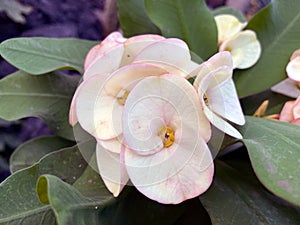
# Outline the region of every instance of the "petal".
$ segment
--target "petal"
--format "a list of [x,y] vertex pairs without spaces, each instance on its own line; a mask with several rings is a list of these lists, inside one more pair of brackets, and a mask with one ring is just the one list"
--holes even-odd
[[235,16],[227,14],[222,14],[224,15],[219,15],[215,16],[216,26],[217,24],[218,35],[218,39],[219,43],[220,43],[230,38],[242,30],[247,24],[245,21],[245,23],[241,23]]
[[203,94],[199,97],[203,100],[204,95],[207,91],[208,90],[220,85],[221,84],[231,79],[233,71],[231,67],[225,66],[218,67],[218,68],[214,70],[211,70],[207,67],[205,66],[204,65],[199,73],[200,75],[196,77],[194,84],[193,84],[196,89],[198,89],[198,93],[199,93]]
[[123,141],[123,135],[119,135],[118,137],[107,140],[102,140],[98,139],[97,142],[100,144],[106,149],[112,152],[120,154],[121,148]]
[[77,116],[78,120],[83,129],[85,130],[92,135],[96,137],[97,131],[97,126],[96,122],[94,118],[95,116],[94,112],[95,107],[95,103],[99,94],[99,92],[102,88],[107,78],[107,76],[99,75],[95,75],[88,78],[81,83],[77,90],[74,98],[75,110],[72,112],[77,114]]
[[170,74],[157,77],[152,77],[146,78],[137,84],[128,97],[124,108],[123,117],[123,131],[124,137],[129,148],[142,155],[148,155],[162,150],[163,146],[162,140],[158,133],[161,128],[166,126],[170,127],[177,132],[186,127],[193,128],[196,134],[201,135],[204,139],[208,141],[211,134],[210,125],[203,113],[200,104],[199,99],[194,89],[187,80],[179,76]]
[[296,119],[292,121],[291,120],[291,124],[293,124],[299,126],[300,126],[300,118],[299,118],[297,119]]
[[296,59],[295,58],[300,56],[300,49],[296,50],[295,50],[290,58],[290,60]]
[[85,72],[83,76],[83,79],[87,79],[88,77],[93,75],[95,74],[99,74],[106,75],[111,73],[116,70],[120,67],[124,52],[124,48],[123,44],[119,44],[121,45],[117,45],[110,48],[102,54],[99,55],[89,66]]
[[258,60],[261,54],[261,47],[259,42],[257,39],[255,32],[248,30],[241,32],[236,35],[230,39],[227,40],[222,43],[219,49],[221,51],[230,51],[232,55],[234,68],[245,69],[250,67],[254,65]]
[[300,90],[297,85],[296,82],[288,78],[284,80],[277,84],[272,87],[271,88],[272,91],[277,93],[285,95],[292,98],[297,98],[300,94]]
[[94,119],[97,126],[97,138],[104,140],[110,139],[116,137],[122,133],[122,125],[121,118],[123,110],[123,105],[118,102],[118,96],[125,92],[130,92],[135,85],[142,79],[148,76],[162,75],[167,72],[161,68],[152,65],[142,64],[131,64],[121,68],[110,75],[102,90],[99,90],[97,98],[95,102],[94,115]]
[[300,117],[300,95],[297,99],[293,108],[293,116],[295,119],[299,119]]
[[174,38],[170,38],[164,40],[158,41],[148,46],[141,51],[135,58],[133,62],[138,63],[150,63],[168,66],[170,66],[173,68],[178,68],[178,70],[182,70],[186,74],[190,72],[189,70],[190,68],[191,56],[187,44],[183,41],[179,39]]
[[69,124],[72,126],[74,126],[78,121],[76,109],[76,104],[78,92],[78,89],[77,89],[72,99],[69,112]]
[[110,50],[119,45],[123,45],[121,44],[126,40],[122,35],[122,34],[118,32],[114,32],[109,35],[100,43],[92,48],[88,53],[85,59],[84,66],[85,71],[86,71],[93,61],[101,55],[103,55],[106,51]]
[[294,119],[293,112],[293,108],[295,104],[296,101],[287,101],[284,105],[284,106],[280,113],[279,120],[285,122],[290,122]]
[[[225,65],[227,68],[232,70],[233,65],[231,53],[227,51],[222,51],[224,52],[220,52],[214,55],[209,59],[205,62],[203,63],[191,73],[196,77],[194,84],[195,88],[198,89],[199,84],[202,79],[209,73],[220,68],[220,67],[224,68]],[[232,75],[233,74],[229,75],[232,76]]]
[[298,56],[296,57],[288,63],[287,68],[286,66],[286,71],[289,78],[295,81],[300,82],[300,56]]
[[126,65],[132,63],[133,60],[137,55],[142,50],[148,46],[158,41],[166,39],[163,36],[150,34],[145,34],[147,35],[140,35],[129,38],[124,44],[125,51],[124,54],[121,65]]
[[207,107],[208,106],[204,106],[204,112],[210,122],[217,128],[227,134],[238,139],[242,139],[243,138],[241,134],[240,134],[238,130],[237,130],[231,125],[227,122],[221,118]]
[[188,132],[188,134],[181,138],[180,142],[172,145],[172,146],[153,155],[143,156],[137,154],[133,151],[127,149],[125,152],[125,162],[128,173],[132,182],[137,189],[146,196],[151,199],[166,204],[177,204],[185,200],[198,196],[207,190],[212,181],[214,170],[212,157],[208,148],[205,142],[202,138],[199,138],[197,134]]
[[240,103],[235,87],[234,83],[232,79],[227,80],[221,84],[207,91],[206,93],[209,100],[209,106],[212,111],[224,118],[236,124],[240,125],[244,125],[245,123],[245,119]]
[[108,190],[116,197],[117,197],[124,187],[128,181],[129,179],[124,162],[122,159],[123,157],[119,154],[108,151],[104,148],[100,145],[102,144],[97,143],[97,147],[96,151],[97,161],[99,172]]

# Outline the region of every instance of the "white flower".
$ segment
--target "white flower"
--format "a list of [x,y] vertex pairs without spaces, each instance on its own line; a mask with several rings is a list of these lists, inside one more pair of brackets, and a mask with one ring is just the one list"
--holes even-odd
[[[137,36],[127,39],[123,38],[120,33],[114,33],[109,36],[100,44],[91,49],[86,58],[85,65],[85,71],[82,82],[76,91],[71,104],[70,113],[70,124],[75,125],[78,121],[82,128],[92,135],[97,139],[97,149],[105,149],[102,151],[98,151],[99,165],[100,173],[108,189],[117,197],[128,180],[127,173],[120,164],[123,161],[120,158],[123,139],[122,122],[122,115],[124,106],[131,91],[134,89],[135,85],[145,78],[151,76],[157,76],[168,73],[174,73],[182,77],[186,76],[198,65],[191,61],[190,53],[187,44],[179,39],[171,38],[167,39],[158,35],[143,35]],[[106,166],[107,160],[105,159],[113,157],[115,164],[111,164],[112,169]],[[117,179],[117,183],[111,182],[110,177]],[[110,176],[104,175],[111,172]]]
[[232,58],[229,52],[220,52],[215,55],[205,62],[196,70],[197,76],[194,82],[194,86],[198,92],[204,112],[207,117],[214,126],[226,133],[236,138],[242,139],[241,134],[231,125],[224,120],[227,120],[239,125],[245,124],[245,119],[240,104],[239,100],[232,77],[233,68],[232,63]]
[[248,23],[241,23],[235,16],[231,15],[219,15],[215,17],[215,19],[217,25],[218,33],[219,51],[228,51],[232,54],[233,62],[233,68],[244,69],[248,68],[254,65],[258,60],[261,54],[261,47],[255,32],[251,30],[242,31],[247,24]]
[[146,78],[137,84],[128,96],[123,113],[123,131],[126,148],[124,148],[124,161],[129,177],[136,188],[142,193],[148,197],[161,203],[176,204],[188,199],[195,197],[206,191],[212,181],[214,168],[211,154],[206,143],[209,139],[211,134],[210,126],[209,122],[203,113],[198,96],[192,85],[189,84],[187,80],[177,75],[167,74],[162,76]]

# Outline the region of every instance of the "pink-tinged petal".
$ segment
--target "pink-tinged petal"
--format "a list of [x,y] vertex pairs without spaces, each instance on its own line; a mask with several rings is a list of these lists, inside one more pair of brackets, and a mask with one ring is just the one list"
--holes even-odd
[[101,74],[105,75],[110,74],[114,71],[118,69],[120,67],[124,52],[124,47],[122,43],[121,45],[117,45],[109,49],[102,54],[99,55],[89,66],[85,72],[82,79],[86,79],[91,76],[95,74]]
[[288,78],[284,80],[273,86],[271,89],[274,92],[285,95],[292,98],[297,98],[300,94],[300,87],[299,89],[295,81],[292,80]]
[[119,45],[122,45],[126,40],[127,39],[123,37],[121,33],[117,32],[114,32],[109,35],[100,43],[92,48],[88,53],[85,59],[84,66],[84,70],[86,71],[93,61],[101,55],[102,55],[109,50],[110,50]]
[[124,153],[119,154],[111,152],[102,147],[101,144],[97,143],[96,155],[99,172],[108,190],[116,197],[118,196],[128,181],[129,179],[124,162],[122,155]]
[[227,80],[221,84],[211,89],[206,92],[209,103],[209,107],[210,107],[212,111],[224,118],[236,124],[240,125],[244,125],[245,123],[245,119],[240,103],[236,90],[234,83],[232,79],[228,79],[230,80]]
[[85,130],[92,135],[96,137],[97,133],[97,126],[98,128],[97,122],[95,119],[96,115],[95,114],[95,107],[96,107],[95,103],[99,94],[99,93],[103,86],[107,77],[108,76],[99,75],[95,75],[88,78],[81,83],[77,90],[74,98],[75,110],[73,113],[76,112],[77,117],[80,124],[84,130]]
[[290,60],[292,60],[296,58],[296,57],[300,57],[300,49],[299,49],[295,51],[294,51],[291,57],[290,56]]
[[140,35],[129,38],[124,44],[125,51],[124,54],[121,65],[125,65],[130,64],[140,51],[141,51],[148,46],[158,41],[164,40],[165,39],[163,36],[151,34],[147,34],[145,35]]
[[159,41],[158,41],[148,46],[138,53],[134,60],[135,63],[139,62],[146,63],[150,63],[168,65],[172,67],[178,68],[189,73],[191,57],[187,44],[179,39],[174,38],[171,38]]
[[296,57],[288,63],[287,68],[286,66],[286,71],[289,78],[295,81],[300,82],[300,56]]
[[127,146],[134,151],[141,155],[149,155],[163,150],[163,143],[159,133],[160,128],[166,126],[170,127],[178,132],[184,128],[193,130],[197,136],[199,134],[207,141],[210,139],[211,133],[210,125],[202,111],[197,93],[187,80],[179,76],[170,74],[157,77],[153,77],[145,78],[134,87],[127,99],[123,113],[123,133]]
[[[97,125],[97,132],[96,137],[103,140],[107,140],[116,137],[122,133],[122,124],[121,119],[123,108],[123,104],[120,104],[118,99],[125,95],[126,93],[129,94],[133,87],[142,79],[148,76],[152,76],[164,74],[167,72],[161,68],[152,65],[142,64],[131,64],[121,68],[110,75],[102,90],[99,90],[95,103],[94,114],[95,115],[94,120]],[[126,99],[125,97],[124,103]]]
[[285,122],[290,122],[294,119],[293,112],[293,108],[295,104],[295,101],[287,101],[284,105],[283,109],[281,110],[279,120]]
[[300,117],[300,95],[295,102],[295,104],[293,108],[293,115],[294,119],[299,119]]
[[76,109],[76,103],[78,90],[77,92],[77,89],[72,99],[69,112],[69,124],[72,126],[74,126],[78,121]]
[[136,154],[135,152],[128,149],[125,152],[125,163],[130,178],[135,187],[142,193],[149,198],[158,202],[166,204],[177,204],[185,200],[198,196],[206,191],[209,187],[213,179],[214,167],[211,154],[204,140],[195,133],[188,133],[180,138],[180,141],[175,143],[170,147],[152,155],[148,155],[147,157]]
[[217,128],[227,134],[233,137],[238,139],[242,139],[243,138],[239,131],[236,129],[231,125],[208,108],[207,106],[204,106],[204,112],[210,122]]
[[201,94],[200,98],[203,98],[204,93],[208,90],[220,85],[221,84],[231,79],[233,71],[231,67],[225,66],[218,67],[218,68],[214,70],[210,70],[210,69],[207,65],[203,66],[199,72],[199,76],[197,76],[195,80],[193,86],[194,84],[195,89],[198,89],[198,93],[202,93]]
[[221,67],[225,67],[232,71],[230,76],[232,76],[232,72],[233,64],[232,57],[229,51],[223,51],[214,55],[207,61],[203,63],[191,73],[195,76],[196,76],[196,78],[194,84],[195,88],[198,89],[199,84],[204,77],[209,73],[213,71],[217,70]]
[[291,124],[293,124],[299,126],[300,126],[300,118],[297,119],[293,120],[292,119]]
[[112,152],[120,154],[121,148],[123,141],[123,135],[119,135],[118,137],[107,140],[102,140],[98,139],[97,142],[100,144],[106,149]]
[[222,43],[219,49],[219,51],[230,51],[233,59],[233,67],[235,68],[244,69],[248,68],[252,66],[257,62],[260,57],[261,53],[261,46],[259,41],[257,40],[256,33],[250,30],[246,30],[239,33],[230,39],[227,40]]
[[209,73],[202,79],[198,85],[198,95],[199,95],[201,104],[204,109],[205,114],[210,122],[216,127],[226,133],[234,137],[238,138],[242,138],[239,132],[232,126],[224,120],[220,118],[220,116],[227,119],[231,119],[235,122],[242,125],[245,121],[238,98],[236,92],[234,84],[231,77],[232,72],[232,68],[225,66],[223,66]]
[[247,24],[247,22],[243,23],[240,22],[235,16],[227,14],[222,14],[224,15],[219,15],[215,16],[216,26],[217,24],[218,35],[218,39],[219,43],[220,43],[230,38],[235,35],[243,29]]
[[159,67],[163,69],[168,73],[171,74],[175,74],[186,78],[189,74],[189,72],[178,67],[172,66],[174,65],[167,64],[160,62],[143,61],[138,61],[140,62],[133,62],[133,64],[144,64],[151,65]]

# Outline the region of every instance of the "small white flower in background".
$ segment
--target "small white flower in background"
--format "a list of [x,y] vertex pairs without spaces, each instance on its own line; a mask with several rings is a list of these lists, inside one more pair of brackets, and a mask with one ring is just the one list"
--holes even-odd
[[214,126],[233,137],[241,139],[242,137],[240,133],[232,126],[224,120],[227,120],[239,125],[245,125],[245,119],[241,108],[239,100],[232,77],[233,67],[231,54],[228,52],[220,52],[213,56],[207,61],[201,64],[194,73],[198,74],[194,82],[194,86],[198,92],[204,112],[207,117]]
[[243,30],[247,24],[246,22],[244,23],[240,22],[235,16],[227,14],[222,14],[224,15],[219,15],[215,16],[215,19],[218,31],[218,35],[219,51],[228,51],[232,54],[233,62],[233,68],[244,69],[248,68],[254,65],[258,60],[261,54],[261,46],[258,40],[255,32],[251,30]]
[[290,58],[290,60],[287,65],[286,67],[286,71],[288,78],[280,82],[272,87],[271,90],[274,92],[288,96],[292,98],[297,98],[300,94],[300,49],[294,51]]

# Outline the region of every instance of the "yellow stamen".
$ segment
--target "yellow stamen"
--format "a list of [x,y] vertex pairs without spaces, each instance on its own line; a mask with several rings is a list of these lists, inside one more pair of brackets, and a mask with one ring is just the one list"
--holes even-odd
[[158,133],[158,134],[161,138],[163,142],[164,146],[168,148],[169,147],[174,143],[175,139],[174,132],[172,128],[165,126],[161,128],[160,129]]
[[128,96],[130,92],[128,90],[124,89],[122,89],[119,93],[117,97],[118,102],[120,105],[124,105]]
[[265,100],[258,108],[253,115],[255,117],[261,117],[261,118],[265,116],[265,113],[267,109],[269,102],[268,100]]

